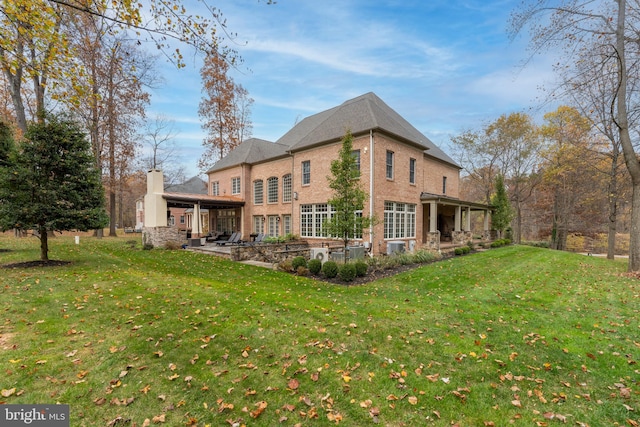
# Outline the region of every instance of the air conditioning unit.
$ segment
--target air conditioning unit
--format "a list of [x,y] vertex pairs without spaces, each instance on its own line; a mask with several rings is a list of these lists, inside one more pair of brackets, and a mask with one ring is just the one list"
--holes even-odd
[[310,259],[316,259],[320,260],[323,264],[328,260],[328,248],[310,248]]
[[331,252],[330,257],[331,260],[336,262],[339,263],[344,263],[345,261],[345,253],[342,251],[333,251],[335,252]]
[[349,256],[349,260],[362,259],[364,258],[365,248],[364,246],[351,246],[347,248]]
[[387,255],[392,255],[396,253],[404,253],[405,251],[405,242],[401,241],[389,241],[391,242],[387,242]]

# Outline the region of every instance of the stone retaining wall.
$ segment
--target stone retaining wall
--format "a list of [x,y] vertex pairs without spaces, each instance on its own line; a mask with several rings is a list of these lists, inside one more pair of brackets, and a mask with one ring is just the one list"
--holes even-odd
[[150,244],[154,247],[164,247],[169,242],[180,245],[185,243],[184,236],[179,234],[178,228],[174,227],[144,227],[142,233],[142,241],[143,245]]
[[278,263],[287,259],[299,256],[309,257],[309,246],[307,242],[294,242],[292,243],[260,243],[249,245],[234,246],[230,248],[231,251],[230,256],[233,261],[241,261],[250,260],[274,263]]

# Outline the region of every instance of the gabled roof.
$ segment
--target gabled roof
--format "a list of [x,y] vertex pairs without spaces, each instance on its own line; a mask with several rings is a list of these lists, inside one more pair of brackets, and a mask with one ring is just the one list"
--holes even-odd
[[207,183],[199,177],[195,176],[181,184],[170,185],[165,188],[165,192],[175,193],[196,194],[208,194]]
[[287,153],[288,147],[280,144],[256,138],[251,138],[244,141],[235,148],[226,156],[219,160],[207,173],[246,163],[251,164],[260,162],[269,159],[280,157]]
[[460,167],[448,155],[441,150],[431,141],[373,93],[371,92],[349,100],[338,106],[305,118],[274,143],[260,139],[254,138],[244,141],[226,156],[218,161],[208,172],[213,172],[246,163],[253,164],[287,155],[288,153],[331,142],[340,141],[348,130],[355,135],[361,134],[372,130],[386,133],[405,142],[423,149],[426,155],[455,166]]
[[340,141],[348,130],[354,135],[373,130],[385,132],[425,149],[428,155],[448,163],[458,166],[451,158],[376,95],[371,92],[349,100],[338,106],[308,117],[304,119],[276,142],[289,146],[291,151],[295,151],[332,141]]

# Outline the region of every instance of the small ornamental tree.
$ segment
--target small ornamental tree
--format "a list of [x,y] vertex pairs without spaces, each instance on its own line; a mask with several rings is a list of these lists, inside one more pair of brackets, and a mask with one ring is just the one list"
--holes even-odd
[[349,241],[357,236],[362,236],[363,230],[372,224],[372,218],[361,215],[365,202],[369,196],[361,187],[359,178],[360,174],[357,160],[353,150],[353,137],[350,131],[344,136],[338,158],[331,162],[331,176],[326,177],[333,192],[333,196],[328,202],[334,212],[330,219],[326,220],[323,225],[327,235],[342,239],[345,249]]
[[18,148],[9,154],[8,165],[0,174],[0,229],[5,230],[13,228],[24,230],[34,229],[40,240],[41,260],[48,261],[48,237],[51,232],[58,231],[79,230],[84,231],[105,227],[108,222],[104,205],[104,192],[101,182],[100,172],[95,165],[95,160],[92,154],[90,144],[82,131],[75,123],[63,118],[47,117],[44,121],[30,125]]
[[495,209],[492,215],[492,224],[494,229],[498,231],[501,238],[503,232],[510,224],[514,216],[509,200],[502,175],[497,175],[495,182],[495,192],[491,199],[491,203],[495,208]]

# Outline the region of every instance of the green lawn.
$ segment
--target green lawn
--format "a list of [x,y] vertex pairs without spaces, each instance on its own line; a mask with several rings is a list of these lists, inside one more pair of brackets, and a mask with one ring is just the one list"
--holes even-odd
[[[474,426],[551,426],[556,425],[623,426],[640,424],[640,368],[635,362],[640,359],[640,281],[622,276],[627,264],[537,248],[513,246],[429,264],[391,278],[359,286],[334,285],[185,251],[143,250],[126,238],[84,239],[76,246],[71,238],[52,238],[50,258],[72,261],[68,266],[30,269],[0,269],[0,356],[2,401],[6,403],[69,403],[72,426],[135,426],[150,425],[247,426],[297,425]],[[18,240],[0,236],[0,265],[39,258],[38,243],[32,238]]]

